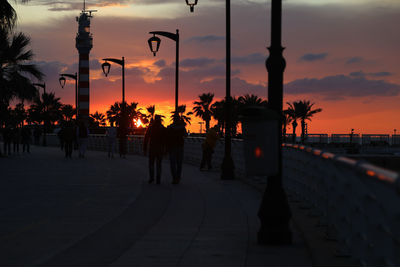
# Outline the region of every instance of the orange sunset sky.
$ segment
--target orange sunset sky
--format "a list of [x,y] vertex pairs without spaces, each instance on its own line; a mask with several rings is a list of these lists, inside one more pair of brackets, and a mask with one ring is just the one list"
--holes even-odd
[[[394,129],[400,130],[400,50],[400,0],[285,0],[283,4],[283,36],[284,56],[287,62],[285,74],[284,102],[306,99],[315,102],[315,107],[323,109],[309,125],[309,133],[349,133],[353,127],[356,133],[393,133]],[[116,101],[121,101],[121,68],[113,63],[109,77],[104,77],[101,71],[102,57],[126,58],[126,102],[138,102],[141,108],[155,104],[157,113],[169,114],[174,106],[175,42],[162,37],[160,50],[155,58],[150,52],[147,43],[150,31],[171,31],[180,30],[180,85],[179,104],[186,104],[189,111],[199,94],[212,92],[218,101],[225,96],[225,0],[199,0],[193,14],[183,0],[143,0],[103,1],[86,1],[87,9],[97,9],[91,22],[91,31],[93,35],[93,48],[90,55],[90,112],[104,112]],[[74,73],[78,71],[78,55],[75,45],[75,37],[78,27],[75,17],[79,15],[84,1],[66,1],[32,0],[26,5],[12,3],[17,10],[19,19],[17,31],[22,31],[31,37],[35,60],[46,75],[47,90],[56,93],[63,103],[74,104],[74,88],[72,81],[62,90],[58,83],[58,73]],[[270,0],[232,0],[232,95],[255,94],[263,98],[267,96],[267,74],[265,63],[268,53],[270,21]],[[190,127],[191,132],[199,132],[198,118],[194,118]]]

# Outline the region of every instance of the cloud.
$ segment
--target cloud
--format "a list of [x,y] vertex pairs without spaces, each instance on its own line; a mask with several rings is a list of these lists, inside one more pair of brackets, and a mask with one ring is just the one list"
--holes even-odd
[[189,68],[198,67],[205,67],[216,62],[216,60],[214,59],[202,57],[203,58],[199,58],[185,59],[180,62],[180,66]]
[[216,42],[225,40],[225,37],[223,36],[210,35],[206,35],[204,36],[195,36],[190,38],[185,41],[190,42],[197,42],[201,43],[208,42]]
[[351,57],[353,58],[349,58],[346,62],[346,64],[353,64],[362,62],[365,60],[361,57]]
[[166,61],[164,60],[159,60],[153,63],[153,65],[154,65],[161,68],[166,66]]
[[356,72],[351,72],[349,75],[353,77],[368,77],[366,76],[375,77],[386,77],[391,76],[394,74],[389,72],[384,71],[380,72],[366,73],[362,71],[358,71]]
[[264,64],[267,57],[267,56],[260,53],[254,53],[246,56],[240,57],[232,57],[232,63],[245,64]]
[[357,75],[344,75],[328,76],[321,79],[311,78],[298,79],[285,85],[285,92],[288,94],[308,94],[321,95],[326,100],[338,100],[347,97],[356,97],[379,96],[396,96],[400,94],[400,85],[387,82],[383,80],[370,80],[365,78],[365,76],[360,76],[360,71]]
[[299,59],[300,62],[312,62],[316,61],[323,60],[327,57],[328,53],[322,53],[316,54],[309,53],[305,54],[301,57]]

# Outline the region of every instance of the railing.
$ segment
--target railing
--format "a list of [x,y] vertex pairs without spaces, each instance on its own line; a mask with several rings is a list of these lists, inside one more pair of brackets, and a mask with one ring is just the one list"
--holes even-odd
[[319,226],[325,228],[326,238],[337,242],[337,255],[342,256],[352,256],[359,266],[400,266],[400,179],[398,173],[392,172],[361,161],[357,161],[308,147],[295,145],[285,145],[284,150],[284,176],[285,186],[297,201],[301,201],[305,207],[309,209],[310,216],[319,216],[320,220]]
[[[337,256],[352,256],[359,266],[400,266],[400,179],[398,173],[379,168],[363,161],[358,161],[309,147],[287,144],[283,148],[283,166],[284,184],[287,190],[294,199],[301,202],[303,207],[309,209],[310,216],[319,216],[319,227],[323,227],[326,234],[326,238],[337,242]],[[185,139],[184,161],[193,164],[200,164],[202,154],[201,145],[205,138],[199,137],[190,137]],[[235,172],[238,177],[245,177],[245,167],[243,141],[238,139],[232,139],[232,155],[235,165]],[[107,151],[107,144],[105,135],[90,135],[88,145],[89,150]],[[143,136],[128,136],[128,154],[142,154]],[[218,168],[221,164],[224,154],[224,143],[222,138],[217,143],[213,157],[213,166]],[[58,138],[54,135],[49,135],[48,145],[58,145]],[[266,177],[246,177],[260,183],[266,184]]]

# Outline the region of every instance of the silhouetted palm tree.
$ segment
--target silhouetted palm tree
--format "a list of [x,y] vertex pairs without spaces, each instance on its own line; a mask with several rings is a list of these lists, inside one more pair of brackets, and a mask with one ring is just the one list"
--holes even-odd
[[[9,31],[11,31],[15,25],[15,24],[17,20],[17,14],[14,8],[10,5],[9,1],[5,0],[1,0],[0,3],[0,28],[5,29]],[[25,0],[17,1],[16,0],[13,2],[19,2],[24,3],[29,2],[29,0]]]
[[106,124],[106,118],[104,114],[100,113],[97,110],[94,114],[90,114],[90,116],[93,120],[94,123],[96,127],[102,126],[103,128]]
[[305,137],[305,120],[310,120],[310,122],[313,115],[322,111],[320,108],[312,110],[314,103],[310,103],[310,101],[304,100],[300,101],[296,101],[292,103],[286,103],[290,106],[287,110],[287,111],[292,119],[293,132],[294,136],[294,143],[295,141],[295,128],[297,127],[297,123],[296,120],[300,118],[301,124],[301,142],[304,143]]
[[298,106],[298,102],[295,102],[291,103],[287,102],[288,106],[289,106],[287,110],[286,111],[291,122],[292,126],[292,143],[296,143],[296,129],[298,124],[297,121],[299,118],[298,109],[295,108]]
[[154,119],[155,109],[155,105],[151,105],[147,107],[146,108],[146,109],[149,114],[149,118],[152,120]]
[[18,126],[22,127],[27,117],[27,113],[24,107],[24,103],[20,103],[16,105],[14,109],[11,110],[11,119],[13,122],[14,126]]
[[33,58],[33,52],[27,48],[30,43],[30,38],[21,33],[11,36],[6,32],[0,29],[0,75],[1,97],[3,100],[8,101],[14,97],[24,100],[24,99],[31,100],[37,95],[37,89],[33,86],[28,78],[23,75],[28,75],[40,80],[42,79],[43,75],[36,65],[29,63]]
[[114,104],[110,106],[110,109],[106,111],[107,120],[108,120],[110,124],[114,124],[114,123],[118,124],[120,119],[121,113],[121,103],[119,102],[115,102]]
[[284,110],[282,114],[282,126],[283,130],[282,128],[283,141],[286,142],[286,133],[287,125],[288,125],[292,122],[292,118],[291,118],[288,110]]
[[305,128],[306,122],[304,121],[308,120],[311,121],[311,117],[315,114],[321,112],[322,110],[321,108],[313,109],[312,109],[314,104],[309,101],[305,100],[303,100],[298,102],[296,107],[298,116],[301,122],[301,142],[304,143],[305,139]]
[[261,98],[256,95],[252,94],[245,94],[244,96],[240,96],[238,99],[238,101],[242,108],[253,106],[258,106],[267,107],[268,105],[268,101]]
[[[191,124],[191,117],[189,116],[193,115],[193,112],[189,112],[185,113],[186,111],[186,105],[179,105],[177,109],[177,115],[186,123]],[[172,111],[171,114],[171,118],[172,120],[176,113],[176,111]]]
[[222,101],[216,101],[211,105],[210,109],[212,113],[212,117],[217,121],[218,131],[222,132],[224,131],[225,119],[225,111],[224,107],[225,103],[225,100],[220,100]]
[[67,105],[62,105],[61,110],[62,120],[67,121],[71,121],[72,119],[76,114],[76,110],[72,105],[66,104]]
[[212,113],[210,109],[210,107],[214,97],[214,94],[210,93],[204,93],[200,95],[199,96],[200,101],[194,101],[193,113],[198,117],[205,121],[206,129],[207,132],[210,126],[210,122]]

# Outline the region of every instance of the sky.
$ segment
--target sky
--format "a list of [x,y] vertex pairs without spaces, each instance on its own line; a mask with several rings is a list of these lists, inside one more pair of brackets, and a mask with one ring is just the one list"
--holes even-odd
[[[283,0],[282,39],[287,66],[284,75],[284,103],[307,99],[314,103],[315,108],[322,108],[322,112],[315,115],[308,125],[308,133],[349,133],[353,128],[356,133],[373,134],[390,134],[400,129],[400,52],[400,35],[398,29],[400,22],[400,0]],[[215,100],[221,100],[225,95],[225,0],[199,0],[192,14],[184,0],[106,0],[86,2],[86,9],[96,10],[91,21],[91,32],[93,36],[93,48],[90,54],[90,113],[97,111],[105,113],[109,106],[122,98],[121,85],[121,67],[113,63],[109,77],[105,77],[101,70],[102,58],[111,57],[117,58],[126,57],[126,102],[139,102],[139,107],[156,106],[156,113],[168,114],[174,109],[175,76],[175,41],[162,37],[159,53],[154,57],[147,44],[150,31],[180,31],[180,57],[179,104],[186,104],[189,111],[201,93],[215,93]],[[75,17],[79,15],[83,7],[83,1],[64,1],[32,0],[27,4],[16,4],[11,1],[18,13],[18,30],[30,35],[36,62],[46,75],[47,90],[56,93],[63,103],[74,104],[74,86],[72,81],[62,89],[58,83],[58,73],[74,73],[78,71],[78,55],[75,45],[75,38],[78,27]],[[232,34],[232,96],[255,94],[263,98],[268,98],[267,73],[265,66],[270,40],[270,0],[231,0]],[[190,127],[191,132],[199,132],[199,120],[194,118]]]

